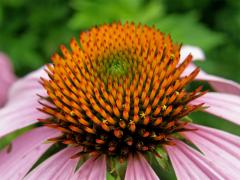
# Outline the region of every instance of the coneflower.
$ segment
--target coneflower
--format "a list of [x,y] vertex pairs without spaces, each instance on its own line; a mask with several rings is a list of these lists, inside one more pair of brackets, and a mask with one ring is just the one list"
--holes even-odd
[[[167,160],[162,157],[168,154],[178,179],[237,179],[240,168],[240,138],[228,133],[194,124],[189,120],[188,115],[194,111],[201,110],[222,117],[240,125],[239,117],[240,89],[237,83],[210,75],[201,71],[191,63],[193,58],[191,54],[186,57],[180,56],[181,45],[173,43],[169,35],[164,34],[154,27],[131,23],[114,23],[95,27],[80,34],[80,40],[72,39],[70,43],[70,49],[60,45],[61,54],[55,53],[52,57],[52,63],[14,83],[9,93],[9,101],[0,111],[0,137],[13,131],[37,123],[30,130],[12,142],[11,146],[0,152],[0,175],[4,179],[107,179],[107,174],[115,178],[136,179],[159,179],[150,165],[154,159],[158,166],[153,168],[159,168]],[[208,81],[218,91],[223,93],[203,91],[201,86],[191,90],[185,87],[195,79]],[[197,145],[198,149],[194,149],[191,144]]]

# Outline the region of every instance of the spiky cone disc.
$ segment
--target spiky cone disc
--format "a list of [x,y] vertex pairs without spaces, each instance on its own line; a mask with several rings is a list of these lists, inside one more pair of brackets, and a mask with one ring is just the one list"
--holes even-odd
[[180,45],[172,43],[170,36],[166,36],[157,29],[143,25],[114,23],[112,24],[95,27],[86,32],[80,33],[80,42],[73,38],[70,43],[71,50],[69,50],[63,45],[61,46],[62,56],[56,53],[52,57],[53,65],[48,65],[47,71],[49,79],[41,79],[41,83],[47,91],[48,95],[47,99],[51,105],[44,104],[41,110],[52,117],[41,121],[45,125],[57,129],[62,132],[62,136],[52,139],[61,143],[78,146],[82,146],[82,153],[103,154],[123,159],[127,157],[129,153],[154,151],[163,144],[171,144],[171,136],[178,131],[183,131],[185,122],[180,119],[202,105],[193,106],[189,104],[190,101],[202,95],[201,87],[192,92],[187,92],[184,88],[195,78],[199,71],[198,67],[189,76],[181,77],[182,73],[191,61],[192,57],[190,54],[182,64],[178,65],[180,54]]

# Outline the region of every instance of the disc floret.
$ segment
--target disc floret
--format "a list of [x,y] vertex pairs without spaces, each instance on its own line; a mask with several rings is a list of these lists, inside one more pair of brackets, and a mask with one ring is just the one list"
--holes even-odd
[[125,158],[131,153],[142,152],[155,152],[157,148],[165,144],[172,144],[171,140],[174,133],[186,130],[184,127],[186,123],[180,119],[202,105],[193,105],[189,104],[190,101],[202,95],[201,88],[197,88],[194,92],[188,92],[183,88],[190,83],[198,73],[200,69],[196,69],[189,75],[181,78],[181,74],[191,61],[192,58],[190,54],[182,64],[178,65],[180,56],[180,45],[172,43],[170,36],[166,36],[155,28],[142,25],[114,23],[112,24],[95,27],[88,31],[80,34],[80,44],[73,38],[70,44],[71,52],[65,46],[61,46],[63,57],[58,54],[52,56],[53,65],[48,65],[47,71],[50,79],[42,79],[41,81],[48,94],[47,98],[51,105],[43,104],[42,111],[51,115],[51,117],[41,121],[47,126],[60,130],[62,135],[51,140],[66,144],[82,147],[80,153],[98,153],[116,157]]

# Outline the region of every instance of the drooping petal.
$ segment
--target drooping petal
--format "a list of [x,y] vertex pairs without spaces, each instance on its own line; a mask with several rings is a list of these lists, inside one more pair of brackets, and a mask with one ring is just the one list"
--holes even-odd
[[187,45],[185,45],[181,47],[180,53],[181,57],[180,55],[180,59],[179,63],[183,62],[183,61],[190,53],[193,57],[193,60],[204,60],[205,58],[205,56],[202,50],[202,49],[199,48],[199,47]]
[[178,140],[175,141],[176,145],[172,146],[165,146],[166,149],[171,161],[176,174],[178,180],[190,180],[195,179],[202,180],[200,179],[209,180],[219,180],[228,179],[229,175],[227,172],[222,172],[220,168],[216,166],[215,162],[213,162],[209,160],[201,154],[195,150],[184,143]]
[[38,94],[44,95],[45,92],[41,85],[38,81],[40,76],[46,76],[44,70],[40,69],[41,70],[36,71],[21,79],[15,82],[10,89],[9,100],[5,106],[0,110],[0,137],[6,135],[6,134],[16,130],[27,126],[37,122],[37,118],[46,118],[47,115],[37,110],[38,107],[41,107],[38,101],[39,99]]
[[13,71],[10,61],[7,56],[6,56],[2,53],[0,53],[0,107],[2,107],[5,103],[7,101],[7,97],[8,91],[13,82],[17,79],[16,78]]
[[80,180],[78,179],[85,180],[90,180],[95,179],[102,180],[106,180],[106,157],[107,156],[103,155],[99,157],[98,158],[94,157],[86,161],[75,174],[74,177],[71,178],[71,180]]
[[[219,92],[223,92],[238,95],[240,95],[240,84],[237,83],[231,80],[230,80],[220,77],[206,73],[202,69],[196,77],[195,80],[202,81],[207,81],[213,88],[215,90]],[[196,67],[194,64],[190,64],[185,70],[182,75],[183,76],[190,74]]]
[[132,155],[129,156],[127,168],[125,178],[125,180],[139,180],[137,179],[146,180],[155,180],[159,179],[158,177],[153,170],[149,164],[145,159],[139,152],[138,154]]
[[236,179],[239,178],[240,166],[240,137],[218,130],[198,125],[190,124],[192,125],[188,125],[188,128],[198,129],[195,131],[191,131],[182,133],[183,135],[193,143],[205,154],[207,158],[218,164],[222,169],[222,171],[226,171],[230,173],[232,179]]
[[214,89],[215,90],[219,92],[223,92],[238,95],[240,95],[240,84],[237,83],[231,80],[225,79],[220,77],[205,73],[202,71],[197,77],[196,79],[199,80],[208,81],[210,84]]
[[240,125],[240,101],[240,97],[235,95],[228,94],[222,93],[218,93],[210,92],[199,98],[191,102],[192,104],[205,103],[206,106],[210,106],[207,108],[203,109],[203,111],[204,111],[217,116],[223,118],[232,122]]
[[24,179],[29,180],[61,180],[59,179],[66,180],[70,180],[74,175],[74,173],[78,160],[77,158],[71,160],[71,156],[78,152],[79,150],[80,149],[76,148],[67,147],[46,160],[27,175]]
[[11,179],[18,180],[22,179],[25,175],[31,168],[33,165],[38,159],[51,145],[50,143],[46,144],[43,143],[49,138],[54,137],[59,134],[55,130],[48,128],[44,127],[40,127],[35,129],[34,129],[29,132],[26,133],[14,140],[9,148],[5,148],[4,150],[0,151],[0,179]]

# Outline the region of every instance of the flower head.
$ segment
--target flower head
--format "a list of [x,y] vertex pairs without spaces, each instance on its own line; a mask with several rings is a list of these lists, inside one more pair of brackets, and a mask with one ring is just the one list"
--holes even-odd
[[[0,174],[6,179],[14,177],[18,179],[36,179],[40,177],[46,179],[106,179],[106,171],[116,177],[125,175],[125,179],[138,179],[141,175],[141,179],[159,179],[156,174],[148,163],[153,159],[160,164],[165,152],[169,156],[178,178],[183,179],[197,178],[222,179],[236,178],[240,169],[239,144],[240,138],[223,132],[191,123],[187,120],[190,113],[196,110],[202,110],[225,118],[240,125],[236,117],[240,116],[240,111],[236,108],[240,103],[240,97],[225,92],[238,94],[240,90],[239,85],[230,81],[205,74],[192,64],[192,55],[180,59],[181,45],[173,43],[170,37],[165,35],[154,27],[144,25],[113,23],[113,24],[96,27],[80,34],[80,42],[72,38],[69,51],[63,44],[61,48],[62,55],[56,53],[52,57],[52,64],[47,65],[44,73],[42,69],[36,73],[31,74],[15,83],[10,92],[15,99],[0,110],[0,116],[3,120],[0,124],[0,136],[15,130],[40,121],[38,125],[14,141],[10,152],[6,149],[0,152],[0,161],[7,161],[0,165]],[[191,90],[185,87],[195,79],[208,79],[219,90],[224,83],[224,87],[235,87],[234,92],[226,89],[224,93],[215,93],[203,91],[201,87]],[[59,151],[41,163],[38,158],[53,144],[60,145]],[[203,154],[181,141],[189,140],[198,147]],[[116,165],[117,160],[128,165],[124,171]],[[223,108],[227,104],[234,109],[231,116],[229,110]],[[8,172],[7,170],[16,159],[17,163]],[[15,94],[24,88],[28,90],[17,95]],[[12,110],[18,110],[19,114],[11,115]],[[78,162],[83,161],[82,165],[76,169]],[[224,168],[231,168],[227,173]],[[41,85],[37,83],[39,76]],[[26,103],[21,103],[24,97]],[[210,108],[203,107],[204,103]],[[51,143],[43,144],[47,140]],[[19,172],[11,176],[14,171]],[[224,113],[218,111],[223,109]],[[24,164],[23,168],[18,168]],[[219,156],[215,154],[224,154]],[[30,84],[34,85],[29,88]]]
[[192,57],[190,54],[182,64],[178,67],[180,46],[176,44],[173,44],[169,36],[165,36],[159,31],[153,28],[146,26],[131,24],[124,24],[116,24],[106,25],[94,28],[80,35],[80,44],[73,38],[70,44],[72,52],[69,52],[65,46],[61,46],[63,57],[57,54],[52,55],[53,66],[48,65],[48,71],[49,79],[42,79],[42,83],[48,94],[46,98],[52,106],[46,105],[40,110],[51,115],[47,120],[40,120],[47,126],[52,127],[61,131],[62,135],[51,140],[66,144],[82,146],[82,153],[92,153],[105,154],[109,156],[117,156],[126,160],[130,153],[144,152],[148,151],[155,152],[157,148],[164,144],[171,144],[171,136],[180,131],[184,131],[185,122],[180,120],[203,104],[193,105],[189,104],[190,101],[202,95],[200,87],[190,93],[185,90],[185,86],[192,81],[199,71],[198,67],[189,75],[182,78],[181,74],[191,61]]

